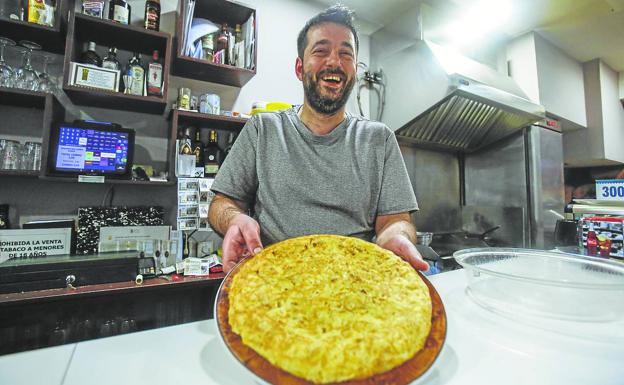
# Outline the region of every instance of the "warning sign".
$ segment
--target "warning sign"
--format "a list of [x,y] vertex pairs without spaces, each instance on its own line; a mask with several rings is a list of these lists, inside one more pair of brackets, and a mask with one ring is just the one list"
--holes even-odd
[[13,258],[34,257],[53,255],[70,254],[71,228],[55,228],[53,229],[36,229],[14,230],[0,230],[0,262]]

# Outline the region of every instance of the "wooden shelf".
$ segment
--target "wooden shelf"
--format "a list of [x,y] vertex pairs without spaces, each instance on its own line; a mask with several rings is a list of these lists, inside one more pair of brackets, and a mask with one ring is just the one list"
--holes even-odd
[[6,176],[27,177],[38,177],[40,173],[40,171],[36,170],[8,170],[0,169],[0,176]]
[[[179,15],[176,19],[176,49],[173,58],[173,74],[177,76],[227,85],[241,87],[247,83],[256,73],[256,69],[252,70],[214,63],[204,60],[189,57],[183,54],[183,48],[180,43],[180,38],[183,33],[183,17],[186,13],[186,1],[181,0],[178,5]],[[209,19],[217,24],[226,23],[230,26],[237,24],[244,24],[252,14],[255,15],[255,10],[236,2],[220,0],[204,0],[196,2],[194,16]],[[257,69],[257,52],[258,48],[257,21],[254,30],[254,37],[255,45],[253,59]]]
[[46,26],[19,20],[0,18],[0,26],[1,36],[9,38],[17,42],[21,40],[29,40],[41,45],[43,50],[60,54],[64,53],[65,45],[65,37],[63,33],[64,25],[62,21],[68,7],[69,0],[57,0],[57,7],[55,17],[55,22],[54,26]]
[[[105,178],[105,182],[101,184],[118,184],[131,185],[154,186],[159,186],[163,187],[172,186],[176,183],[170,180],[165,182],[146,181],[126,179],[117,179]],[[41,177],[41,179],[46,180],[52,181],[73,183],[90,184],[97,184],[99,183],[81,182],[78,181],[78,177],[46,175]]]
[[46,98],[48,94],[42,92],[25,90],[13,88],[0,87],[0,105],[7,105],[21,107],[43,109],[45,105]]
[[225,65],[213,63],[207,61],[184,56],[177,55],[174,60],[173,67],[173,74],[177,76],[238,87],[244,86],[256,73],[256,71]]
[[[156,114],[161,114],[166,108],[171,56],[171,36],[167,33],[147,30],[139,27],[124,25],[108,20],[100,19],[77,13],[73,13],[70,17],[64,67],[65,77],[64,89],[75,104],[105,108]],[[85,88],[68,84],[70,65],[72,61],[78,61],[85,42],[93,41],[98,45],[109,47],[115,47],[119,50],[139,53],[151,57],[153,50],[159,50],[163,67],[163,95],[159,97],[153,96],[146,96],[128,95],[118,92]]]
[[167,104],[166,100],[162,97],[129,95],[118,92],[92,89],[69,85],[65,84],[63,88],[75,104],[114,109],[157,114],[161,114],[165,109]]
[[171,128],[168,147],[167,158],[169,161],[169,175],[172,180],[175,175],[176,142],[178,130],[180,125],[194,125],[202,127],[208,127],[217,130],[229,131],[239,133],[247,121],[245,118],[231,117],[226,116],[200,113],[193,111],[175,110],[171,110],[169,117],[171,121]]
[[210,128],[221,130],[240,131],[247,121],[247,118],[233,117],[218,115],[201,113],[193,111],[177,110],[172,110],[168,119],[174,120],[177,122],[176,126],[180,124],[210,126]]

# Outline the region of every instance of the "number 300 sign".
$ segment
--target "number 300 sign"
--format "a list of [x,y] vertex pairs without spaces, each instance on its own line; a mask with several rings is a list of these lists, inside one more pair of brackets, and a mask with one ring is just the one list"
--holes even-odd
[[610,180],[596,180],[596,198],[602,200],[620,200],[624,201],[624,179],[614,179]]

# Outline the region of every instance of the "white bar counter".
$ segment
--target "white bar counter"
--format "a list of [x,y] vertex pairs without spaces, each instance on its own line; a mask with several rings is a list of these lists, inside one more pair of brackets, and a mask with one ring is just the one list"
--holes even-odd
[[[448,330],[445,346],[431,370],[415,383],[426,385],[564,384],[568,385],[583,384],[624,385],[624,321],[616,323],[579,324],[579,334],[568,328],[557,332],[555,323],[545,321],[538,325],[507,318],[476,305],[465,293],[466,281],[463,271],[454,271],[428,277],[442,296],[448,320]],[[222,385],[256,385],[254,379],[224,348],[218,339],[214,319],[181,325],[4,356],[0,356],[0,384],[18,384],[107,385],[112,383],[163,385],[181,384]]]

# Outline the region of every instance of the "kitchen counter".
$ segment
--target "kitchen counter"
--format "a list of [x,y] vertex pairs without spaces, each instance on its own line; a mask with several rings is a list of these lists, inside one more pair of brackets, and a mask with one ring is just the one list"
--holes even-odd
[[[463,271],[453,271],[428,277],[441,295],[447,313],[448,329],[445,346],[433,367],[416,383],[426,385],[493,384],[567,384],[622,384],[624,376],[624,321],[613,323],[579,324],[582,335],[575,334],[569,323],[559,331],[555,322],[533,323],[506,318],[474,304],[465,294],[466,279]],[[59,384],[68,385],[125,383],[130,384],[150,384],[255,385],[255,381],[225,349],[218,339],[214,319],[174,326],[10,355],[0,356],[0,384]]]

